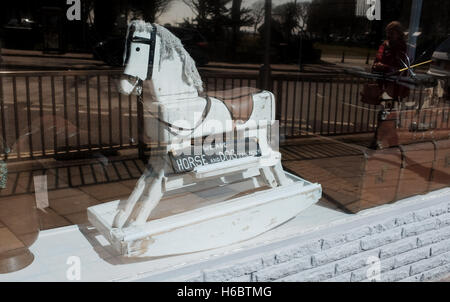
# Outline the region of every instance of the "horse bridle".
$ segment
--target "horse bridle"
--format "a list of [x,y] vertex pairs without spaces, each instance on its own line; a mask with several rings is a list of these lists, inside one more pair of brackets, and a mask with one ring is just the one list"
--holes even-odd
[[152,24],[152,28],[151,35],[149,39],[141,37],[133,37],[129,43],[128,42],[128,38],[127,36],[126,48],[126,52],[127,52],[125,56],[124,65],[128,63],[130,51],[131,43],[136,43],[149,45],[150,47],[149,55],[148,60],[148,69],[146,81],[152,78],[153,74],[154,57],[155,53],[156,41],[157,29],[156,25]]
[[[152,79],[153,75],[153,70],[156,42],[157,29],[156,25],[152,24],[152,28],[151,35],[150,39],[139,37],[133,37],[129,43],[137,43],[150,45],[149,57],[148,66],[147,80]],[[202,117],[193,128],[189,129],[184,128],[176,126],[172,124],[162,120],[150,112],[149,113],[151,116],[167,127],[172,133],[172,129],[179,131],[195,131],[205,120],[210,111],[211,107],[211,99],[207,94],[205,97],[207,103],[203,112]],[[143,97],[143,90],[138,97],[139,102],[144,104]],[[143,87],[143,80],[138,80],[140,86]],[[128,49],[126,53],[129,53]]]

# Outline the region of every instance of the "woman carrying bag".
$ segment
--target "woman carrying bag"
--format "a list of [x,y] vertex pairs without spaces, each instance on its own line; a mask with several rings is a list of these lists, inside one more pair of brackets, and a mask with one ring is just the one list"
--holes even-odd
[[[394,74],[404,67],[403,62],[407,62],[407,49],[406,38],[402,26],[399,22],[396,21],[389,23],[386,29],[387,40],[379,47],[372,69],[372,73],[387,75]],[[362,95],[362,102],[372,105],[380,105],[382,101],[382,96],[385,91],[390,96],[393,102],[399,102],[403,99],[409,96],[409,88],[396,84],[391,81],[379,80],[365,85]]]

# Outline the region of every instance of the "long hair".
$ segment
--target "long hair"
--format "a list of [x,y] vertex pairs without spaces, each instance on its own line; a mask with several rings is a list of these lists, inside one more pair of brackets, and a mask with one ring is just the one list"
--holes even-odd
[[404,30],[404,29],[401,23],[397,21],[392,21],[394,22],[390,22],[386,27],[386,32],[393,31],[397,32],[399,35],[400,39],[402,42],[406,42],[406,36]]

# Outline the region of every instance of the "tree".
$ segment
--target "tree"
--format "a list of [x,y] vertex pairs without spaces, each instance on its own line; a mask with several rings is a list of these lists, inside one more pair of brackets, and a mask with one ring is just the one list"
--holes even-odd
[[259,26],[261,25],[264,20],[265,12],[265,0],[258,0],[258,1],[254,3],[251,7],[250,14],[252,18],[252,22],[254,27],[254,32],[256,35]]
[[343,36],[347,37],[364,33],[366,30],[368,20],[365,18],[357,17],[355,13],[356,11],[356,1],[352,0],[340,0],[336,1],[322,0],[313,0],[309,7],[308,20],[308,31],[315,33],[324,38],[327,39],[332,35]]
[[229,15],[228,17],[229,10],[226,6],[232,1],[230,0],[183,0],[184,3],[191,8],[195,15],[194,21],[197,23],[197,27],[199,31],[203,33],[210,40],[217,40],[224,39],[224,29],[229,23]]
[[273,10],[274,14],[280,23],[283,34],[286,40],[290,40],[295,32],[295,30],[299,28],[300,19],[299,18],[299,6],[296,2],[290,2],[277,6]]
[[172,4],[172,0],[154,0],[150,1],[146,0],[131,0],[130,3],[134,11],[138,13],[142,13],[142,17],[145,21],[150,22],[155,22],[157,18],[161,16],[165,12],[169,9],[171,4]]
[[301,32],[305,32],[307,29],[309,21],[309,14],[310,2],[302,2],[298,4],[297,8],[297,12],[298,16],[297,15],[298,21],[298,25],[297,25]]
[[[241,27],[253,25],[253,19],[250,14],[251,10],[243,6],[243,0],[183,0],[184,3],[191,8],[195,16],[194,20],[197,30],[205,36],[215,50],[214,55],[220,59],[225,59],[236,58],[236,52],[239,47]],[[184,21],[185,26],[187,20]]]
[[[202,33],[211,41],[226,40],[226,35],[225,34],[227,29],[231,28],[233,42],[237,42],[240,30],[241,27],[252,25],[252,18],[250,15],[250,9],[242,7],[242,0],[183,0],[184,3],[191,8],[195,16],[194,20],[198,30]],[[229,4],[232,4],[230,9]]]
[[233,0],[232,4],[231,13],[232,40],[232,52],[234,56],[235,51],[239,45],[240,39],[240,28],[244,26],[249,26],[253,24],[253,19],[251,15],[251,9],[247,8],[242,8],[242,0]]
[[98,0],[89,0],[90,4],[94,9],[94,14],[95,26],[98,32],[102,37],[106,37],[119,28],[116,25],[118,20],[122,15],[129,16],[130,12],[135,18],[139,18],[149,22],[155,22],[157,18],[169,8],[173,1],[174,0]]

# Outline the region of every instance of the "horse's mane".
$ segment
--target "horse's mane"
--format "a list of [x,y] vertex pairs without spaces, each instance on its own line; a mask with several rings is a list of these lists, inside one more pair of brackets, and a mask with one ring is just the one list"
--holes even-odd
[[[160,62],[159,63],[160,69],[162,61],[173,58],[174,51],[176,51],[182,60],[183,66],[183,80],[188,83],[195,86],[199,92],[203,92],[203,82],[196,67],[196,63],[185,49],[180,39],[175,36],[168,30],[162,26],[155,24],[157,30],[157,34],[161,39]],[[128,33],[132,27],[135,31],[144,32],[151,32],[154,26],[141,20],[135,20],[130,23]]]

